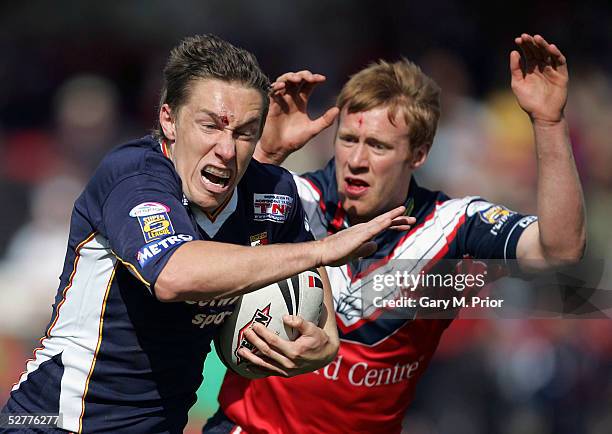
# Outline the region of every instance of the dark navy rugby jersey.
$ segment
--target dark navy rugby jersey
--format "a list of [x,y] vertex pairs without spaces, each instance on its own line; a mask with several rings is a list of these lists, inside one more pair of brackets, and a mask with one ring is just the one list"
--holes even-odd
[[[372,274],[383,269],[390,260],[406,260],[423,268],[410,270],[415,274],[439,264],[442,259],[455,260],[467,256],[477,259],[514,259],[519,238],[527,226],[536,220],[535,216],[524,216],[478,197],[450,198],[444,194],[419,187],[413,178],[410,184],[406,205],[409,213],[418,220],[408,232],[387,230],[377,236],[378,251],[366,260],[361,259],[339,267],[327,267],[336,313],[336,319],[341,344],[336,359],[323,369],[291,378],[269,377],[254,382],[228,371],[218,398],[223,412],[246,432],[284,432],[317,433],[372,432],[399,433],[406,410],[413,398],[417,384],[433,356],[443,332],[449,326],[451,319],[432,319],[385,314],[384,308],[373,308],[370,303]],[[349,223],[338,197],[334,159],[322,170],[294,177],[314,235],[319,239],[348,227]],[[333,395],[333,400],[320,398]]]
[[[203,363],[215,330],[231,312],[238,297],[202,302],[161,303],[154,297],[154,287],[157,277],[176,248],[192,240],[209,240],[254,246],[268,243],[309,241],[313,239],[307,228],[306,218],[292,176],[283,169],[252,160],[238,186],[223,208],[214,215],[209,215],[188,204],[183,195],[180,178],[158,142],[150,136],[116,148],[105,158],[75,204],[72,216],[67,255],[49,326],[33,359],[28,362],[3,412],[20,413],[62,413],[62,428],[75,432],[128,432],[132,433],[181,432],[187,421],[187,412],[196,399],[196,391],[202,380]],[[200,266],[208,266],[204,256]]]

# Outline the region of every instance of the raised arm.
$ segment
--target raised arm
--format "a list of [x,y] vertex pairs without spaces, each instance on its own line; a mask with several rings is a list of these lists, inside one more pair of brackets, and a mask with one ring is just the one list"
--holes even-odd
[[289,72],[278,77],[271,87],[270,94],[270,105],[263,133],[258,143],[253,157],[261,162],[279,165],[292,153],[300,149],[313,137],[332,124],[338,113],[338,109],[334,107],[330,108],[319,118],[311,119],[307,112],[309,97],[316,86],[325,81],[325,76],[318,74],[314,74],[306,70],[298,72]]
[[526,229],[521,236],[517,248],[517,258],[521,266],[529,269],[546,267],[578,261],[582,257],[586,242],[586,227],[583,194],[572,151],[567,122],[563,113],[567,98],[568,74],[566,58],[554,44],[550,44],[540,35],[523,34],[514,40],[521,50],[510,52],[510,64],[512,89],[520,106],[530,117],[535,138],[538,173],[537,196],[538,221]]

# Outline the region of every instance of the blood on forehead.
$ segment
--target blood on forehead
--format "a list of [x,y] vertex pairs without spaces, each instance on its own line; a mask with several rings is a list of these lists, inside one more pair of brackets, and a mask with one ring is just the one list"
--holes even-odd
[[364,115],[360,114],[358,116],[357,122],[358,120],[358,127],[361,128],[363,124],[363,116]]

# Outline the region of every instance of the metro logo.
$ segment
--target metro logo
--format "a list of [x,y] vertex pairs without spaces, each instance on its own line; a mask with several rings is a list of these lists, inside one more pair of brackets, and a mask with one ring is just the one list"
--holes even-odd
[[183,234],[179,234],[164,238],[164,239],[148,244],[139,249],[136,256],[137,260],[141,267],[143,267],[152,259],[163,251],[185,242],[194,240],[192,236]]

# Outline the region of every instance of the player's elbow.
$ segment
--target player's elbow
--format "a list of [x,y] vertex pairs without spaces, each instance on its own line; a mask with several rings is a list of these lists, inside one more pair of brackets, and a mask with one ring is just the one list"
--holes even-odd
[[165,303],[183,301],[183,297],[180,289],[180,285],[177,281],[173,280],[171,276],[168,276],[169,273],[162,272],[158,278],[154,287],[154,291],[156,298],[160,301]]
[[548,262],[553,264],[562,266],[567,265],[572,265],[578,263],[584,256],[586,249],[586,234],[581,234],[576,239],[572,239],[571,242],[565,243],[565,245],[561,245],[546,249],[546,257]]
[[182,272],[167,266],[159,275],[154,287],[154,292],[157,299],[162,302],[174,302],[187,301],[193,299],[194,291],[192,287],[193,283],[191,279],[189,279],[188,273]]
[[184,271],[186,270],[176,269],[171,266],[167,266],[159,275],[154,287],[154,292],[156,297],[159,301],[168,303],[186,301],[204,301],[213,299],[224,294],[216,288],[205,284],[193,277],[191,273]]

